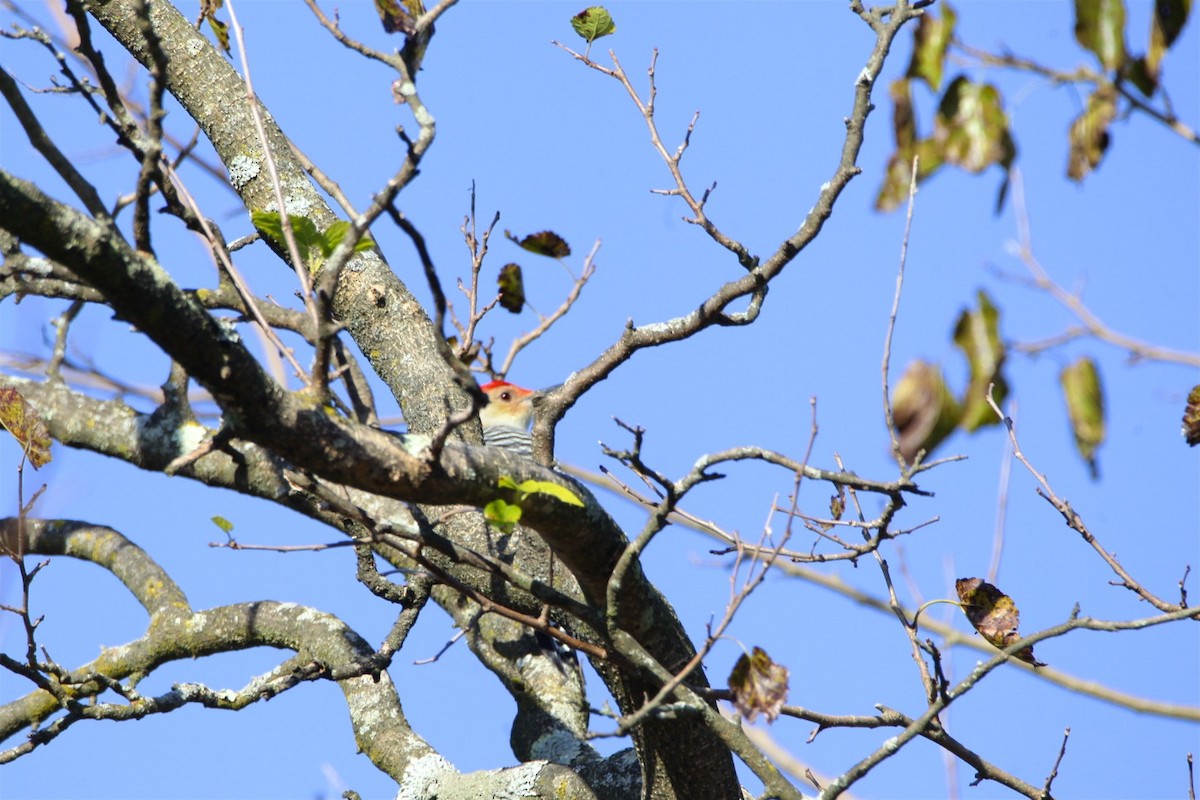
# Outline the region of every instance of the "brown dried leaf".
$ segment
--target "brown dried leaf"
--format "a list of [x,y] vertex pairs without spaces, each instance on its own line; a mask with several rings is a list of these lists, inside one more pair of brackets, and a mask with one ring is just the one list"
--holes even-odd
[[[996,587],[978,578],[964,578],[956,580],[956,591],[965,614],[972,625],[989,643],[1000,649],[1006,648],[1021,638],[1018,632],[1019,622],[1019,610],[1011,598],[1004,594]],[[1032,645],[1017,652],[1013,657],[1037,667],[1046,665],[1034,658]]]
[[390,33],[399,32],[407,36],[415,33],[416,29],[413,17],[395,0],[375,0],[375,7],[380,17],[385,32]]
[[51,438],[42,420],[35,410],[15,388],[1,388],[0,393],[0,424],[16,438],[32,465],[37,469],[51,460]]
[[1183,425],[1182,432],[1188,445],[1195,446],[1200,443],[1200,385],[1194,386],[1188,396],[1183,417]]
[[527,251],[537,254],[560,259],[571,255],[571,249],[565,240],[553,231],[545,230],[519,239],[506,229],[503,235]]
[[740,714],[749,722],[753,722],[759,713],[763,714],[769,722],[773,722],[778,716],[787,695],[789,673],[786,667],[773,662],[762,648],[754,647],[751,655],[743,654],[736,663],[729,677],[729,687],[734,696],[734,703]]
[[498,276],[497,282],[500,289],[500,296],[499,301],[501,306],[512,313],[520,313],[525,303],[525,297],[521,267],[515,263],[509,263],[502,268]]
[[1069,132],[1069,153],[1067,174],[1070,179],[1079,182],[1099,165],[1109,145],[1110,140],[1109,127],[1117,116],[1116,91],[1109,86],[1095,90],[1088,100],[1087,109],[1072,122]]
[[845,487],[838,484],[838,494],[834,495],[830,497],[830,513],[833,520],[841,520],[844,513],[846,505],[845,494]]
[[938,366],[919,360],[911,362],[893,391],[893,419],[896,427],[901,453],[906,462],[913,463],[921,449],[928,454],[951,434],[961,419],[962,409],[947,386],[941,370]]

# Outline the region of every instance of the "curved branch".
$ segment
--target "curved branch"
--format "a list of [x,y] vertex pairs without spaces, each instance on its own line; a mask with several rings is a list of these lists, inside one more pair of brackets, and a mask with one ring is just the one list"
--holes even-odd
[[[835,202],[852,179],[861,172],[856,162],[864,140],[866,119],[874,108],[871,98],[874,85],[883,68],[892,43],[905,23],[920,15],[919,11],[901,3],[886,20],[870,22],[876,36],[875,45],[855,84],[853,107],[845,122],[847,131],[839,163],[830,180],[821,187],[816,202],[796,232],[784,240],[770,257],[761,263],[701,214],[695,219],[720,243],[732,252],[747,271],[742,277],[724,284],[690,313],[664,322],[635,326],[631,319],[619,338],[587,366],[573,373],[561,388],[547,394],[542,403],[543,410],[534,423],[534,441],[543,441],[553,451],[553,428],[586,390],[606,377],[639,350],[686,339],[712,326],[736,326],[750,324],[756,320],[771,282],[815,238],[832,213]],[[621,80],[650,125],[656,146],[681,187],[670,193],[682,195],[696,214],[704,203],[683,192],[687,187],[677,165],[687,140],[674,157],[665,152],[653,124],[653,83],[649,101],[642,103],[617,62],[611,71],[573,53],[590,66]],[[749,297],[749,305],[743,313],[732,314],[727,311],[733,302]]]
[[[262,602],[237,604],[195,613],[171,578],[142,550],[116,531],[82,522],[25,519],[25,553],[69,556],[86,560],[108,569],[126,585],[151,615],[147,634],[130,644],[105,649],[97,660],[57,680],[68,699],[68,713],[80,718],[102,718],[111,714],[125,718],[166,711],[186,702],[202,702],[211,696],[200,691],[191,697],[173,693],[157,703],[130,706],[127,711],[106,708],[107,703],[78,707],[79,699],[91,697],[132,676],[144,676],[167,662],[266,645],[290,649],[321,666],[319,671],[303,675],[304,680],[336,675],[350,706],[360,747],[386,772],[400,780],[411,758],[434,753],[406,724],[394,689],[369,644],[334,617],[292,604]],[[61,703],[50,693],[39,690],[4,707],[0,737],[11,735],[15,728],[37,723],[58,709]],[[252,684],[238,702],[219,695],[217,706],[234,708],[268,697],[295,684],[276,673],[261,685]],[[17,534],[16,519],[0,522],[0,535],[7,541]],[[370,708],[373,716],[366,720],[357,708]],[[391,724],[378,724],[381,716],[391,717]]]
[[[383,659],[362,638],[337,617],[292,603],[250,602],[194,612],[168,575],[142,550],[116,531],[84,523],[25,519],[28,554],[71,556],[91,561],[111,571],[136,594],[152,616],[146,635],[125,645],[104,649],[98,659],[71,672],[49,674],[64,692],[66,714],[19,746],[0,755],[0,761],[18,757],[84,719],[133,720],[193,703],[232,711],[271,697],[304,681],[327,679],[337,682],[346,700],[359,749],[403,787],[427,793],[436,784],[440,791],[459,791],[475,796],[498,796],[514,784],[537,789],[538,796],[584,798],[594,797],[583,781],[565,768],[537,762],[503,770],[460,774],[409,727]],[[215,691],[199,684],[179,684],[159,697],[143,697],[130,685],[119,685],[128,678],[145,676],[164,663],[262,646],[293,650],[296,655],[237,691]],[[39,690],[0,708],[0,739],[47,717],[64,705],[49,692]],[[117,687],[128,703],[94,702],[98,693]],[[7,540],[16,535],[15,519],[0,520],[0,538]],[[391,644],[398,648],[403,635]]]

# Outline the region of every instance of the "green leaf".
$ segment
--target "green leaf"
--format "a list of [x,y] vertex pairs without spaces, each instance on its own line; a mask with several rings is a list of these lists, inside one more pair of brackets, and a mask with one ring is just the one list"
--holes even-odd
[[1015,158],[1016,152],[999,90],[989,84],[975,83],[960,75],[950,85],[943,96],[935,120],[935,137],[941,144],[942,154],[946,162],[957,165],[976,174],[993,164],[999,164],[1007,169]]
[[[296,243],[300,250],[300,255],[307,261],[314,248],[319,252],[323,240],[314,223],[307,218],[299,215],[289,215],[288,217]],[[251,216],[253,223],[258,230],[282,248],[287,247],[281,216],[278,212],[264,211],[254,211]]]
[[522,517],[522,510],[519,505],[510,504],[500,498],[488,503],[484,508],[484,516],[487,521],[505,533],[510,533]]
[[942,166],[943,163],[939,144],[931,139],[920,140],[913,148],[895,151],[889,160],[885,179],[875,202],[875,209],[881,211],[891,211],[904,204],[907,199],[911,181],[912,162],[914,153],[919,156],[917,181],[918,185],[928,178]]
[[582,11],[572,17],[571,24],[576,33],[589,43],[597,39],[614,33],[616,29],[614,21],[608,11],[602,6],[593,6]]
[[912,177],[911,173],[914,154],[919,156],[917,181],[919,185],[942,166],[943,161],[940,144],[933,139],[923,139],[918,141],[911,101],[911,80],[899,79],[891,85],[890,93],[893,100],[893,127],[897,148],[889,158],[884,181],[875,200],[875,208],[879,211],[890,211],[902,205],[907,198]]
[[220,47],[227,55],[231,54],[229,30],[228,24],[214,16],[208,15],[206,19]]
[[52,459],[50,450],[51,440],[49,432],[37,411],[30,405],[19,391],[13,388],[0,388],[0,425],[16,439],[31,464],[37,469]]
[[351,226],[349,222],[344,220],[340,220],[330,225],[321,237],[321,249],[324,256],[328,258],[345,237]]
[[519,503],[532,494],[543,494],[551,496],[566,504],[581,507],[585,506],[583,501],[576,495],[568,489],[552,482],[531,479],[523,481],[519,484],[511,477],[506,475],[500,477],[497,483],[499,488],[511,490],[517,493]]
[[[324,255],[327,259],[346,237],[351,229],[351,222],[340,220],[331,225],[323,234],[321,247]],[[375,243],[368,235],[364,234],[357,241],[354,248],[354,253],[364,252],[374,247]]]
[[324,240],[322,235],[317,229],[315,223],[309,218],[297,215],[288,215],[297,244],[311,252],[315,249],[319,252]]
[[999,312],[985,291],[979,290],[978,295],[978,309],[964,310],[957,321],[953,339],[967,357],[970,371],[970,381],[961,403],[963,407],[962,427],[970,432],[986,425],[999,424],[999,419],[986,401],[988,384],[995,384],[993,396],[997,404],[1002,404],[1008,390],[1008,385],[1001,372],[1006,356],[1006,350],[999,331]]
[[543,494],[551,496],[565,504],[574,506],[583,507],[584,503],[580,498],[568,489],[552,482],[533,480],[524,481],[515,487],[521,493],[522,499],[532,494]]
[[948,3],[942,5],[943,11],[941,18],[935,17],[927,12],[921,19],[915,32],[913,51],[907,73],[907,77],[923,79],[934,92],[940,90],[946,53],[953,36],[956,19],[956,13]]
[[922,361],[911,362],[893,391],[893,417],[902,456],[911,465],[919,452],[930,453],[954,431],[962,416],[962,409],[946,384],[942,370],[938,366]]
[[1147,97],[1151,96],[1157,87],[1161,66],[1161,62],[1167,51],[1173,44],[1186,23],[1192,7],[1192,0],[1156,0],[1150,35],[1149,45],[1145,56],[1133,63],[1134,69],[1129,70],[1129,77]]
[[1166,48],[1170,48],[1176,40],[1187,22],[1194,0],[1156,0],[1152,31],[1156,31]]
[[231,534],[232,530],[234,529],[234,525],[232,522],[220,515],[211,516],[211,521],[227,535]]
[[1109,144],[1109,126],[1117,116],[1116,93],[1112,86],[1100,87],[1090,95],[1086,110],[1072,122],[1069,133],[1070,144],[1067,174],[1074,181],[1079,182],[1098,166]]
[[505,309],[512,313],[516,314],[521,312],[525,303],[525,297],[521,267],[515,263],[509,263],[500,270],[497,280],[500,291],[499,303]]
[[1156,92],[1158,84],[1158,76],[1157,71],[1152,72],[1149,60],[1150,56],[1127,60],[1122,72],[1122,76],[1136,87],[1145,97],[1151,97]]
[[[332,253],[346,236],[350,229],[350,223],[346,221],[338,221],[329,226],[324,233],[318,231],[314,222],[308,218],[298,215],[288,215],[294,237],[302,258],[307,262],[310,270],[315,272]],[[251,216],[253,223],[258,230],[281,248],[287,247],[280,214],[276,212],[254,211]],[[376,243],[368,236],[364,235],[356,242],[354,253],[361,253],[374,247]]]
[[251,213],[252,223],[261,233],[277,243],[284,243],[281,215],[277,212],[256,210]]
[[231,52],[230,47],[229,29],[228,24],[217,18],[216,13],[222,8],[224,0],[201,0],[200,9],[200,18],[207,21],[220,47],[228,56]]
[[1111,71],[1119,69],[1125,64],[1126,52],[1124,41],[1125,11],[1123,0],[1075,0],[1075,36],[1079,44],[1096,55],[1105,70]]
[[1065,367],[1059,375],[1077,448],[1089,467],[1093,480],[1099,476],[1095,455],[1106,434],[1104,394],[1095,362],[1086,356]]

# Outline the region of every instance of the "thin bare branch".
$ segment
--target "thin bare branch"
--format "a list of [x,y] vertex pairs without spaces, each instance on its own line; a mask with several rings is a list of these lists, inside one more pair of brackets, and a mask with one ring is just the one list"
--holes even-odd
[[896,324],[903,285],[906,262],[917,189],[917,177],[919,165],[919,155],[913,155],[910,175],[911,175],[905,224],[892,307],[890,313],[884,344],[881,369],[882,381],[882,392],[885,420],[891,443],[892,454],[903,473],[908,469],[908,464],[901,451],[892,408],[889,374],[892,342]]
[[986,400],[1006,427],[1013,447],[1015,457],[1021,462],[1040,485],[1038,493],[1059,511],[1068,526],[1079,533],[1121,579],[1120,585],[1135,593],[1161,611],[1168,613],[1179,610],[1180,606],[1166,602],[1142,586],[1100,543],[1090,531],[1079,514],[1067,502],[1056,495],[1045,476],[1036,470],[1021,450],[1012,419],[1003,413],[993,398],[991,385],[989,387]]

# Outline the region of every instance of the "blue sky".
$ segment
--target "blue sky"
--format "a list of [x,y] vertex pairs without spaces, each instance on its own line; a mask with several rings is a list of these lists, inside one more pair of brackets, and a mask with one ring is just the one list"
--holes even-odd
[[[509,377],[528,386],[552,385],[593,359],[618,336],[627,318],[640,325],[684,314],[741,268],[682,216],[682,203],[649,192],[670,185],[640,117],[619,84],[572,61],[549,41],[581,46],[567,24],[575,3],[464,3],[441,18],[419,85],[438,126],[437,141],[399,206],[424,232],[447,290],[470,265],[459,231],[474,181],[480,218],[520,235],[550,227],[572,243],[574,268],[599,238],[598,272],[571,315],[519,358]],[[596,444],[627,445],[612,416],[647,428],[646,458],[665,474],[681,476],[701,454],[745,443],[803,455],[815,395],[820,429],[811,463],[833,468],[835,454],[862,476],[894,478],[881,411],[879,366],[904,220],[870,210],[891,146],[887,83],[906,69],[910,37],[903,34],[879,85],[857,177],[820,235],[773,286],[761,319],[750,328],[709,330],[689,342],[642,352],[582,399],[558,428],[557,458],[589,469],[606,462]],[[659,47],[657,119],[668,148],[676,147],[696,109],[702,113],[682,166],[693,190],[718,183],[707,210],[721,228],[764,257],[797,228],[836,165],[854,84],[874,37],[842,3],[612,3],[618,33],[592,47],[598,61],[610,47],[642,90],[652,48]],[[1195,147],[1140,114],[1115,122],[1108,158],[1081,187],[1065,180],[1067,128],[1086,98],[1035,77],[950,65],[1002,89],[1015,132],[1034,246],[1042,265],[1117,332],[1194,354],[1200,347],[1200,178]],[[1178,434],[1184,398],[1200,376],[1194,367],[1137,362],[1101,342],[1080,341],[1034,358],[1013,354],[1007,367],[1023,451],[1124,566],[1170,600],[1187,566],[1200,567],[1200,470]],[[309,684],[236,714],[191,709],[130,724],[84,724],[0,772],[6,798],[336,797],[347,786],[375,798],[395,790],[354,748],[346,711],[335,685]],[[178,581],[196,608],[257,599],[295,600],[338,615],[377,644],[396,613],[356,584],[349,551],[283,555],[208,548],[223,537],[209,517],[228,517],[242,542],[285,545],[335,540],[335,534],[289,512],[59,447],[54,462],[25,481],[49,484],[37,513],[109,524],[148,550]],[[1054,788],[1060,797],[1179,797],[1185,792],[1185,754],[1200,749],[1200,728],[1073,696],[1016,668],[1002,668],[943,717],[953,735],[999,766],[1039,786],[1055,760],[1064,727],[1073,733]],[[891,375],[917,357],[942,363],[952,386],[961,391],[967,367],[949,339],[956,316],[984,287],[1000,306],[1005,339],[1036,342],[1074,324],[1061,305],[1006,276],[1028,276],[1010,247],[1017,234],[1012,204],[993,214],[999,171],[974,176],[944,170],[918,193]],[[331,42],[301,5],[240,0],[256,90],[283,127],[361,208],[401,162],[395,125],[414,129],[406,109],[391,103],[390,75]],[[720,685],[744,646],[760,645],[791,670],[791,703],[834,714],[871,714],[878,702],[914,715],[922,708],[920,684],[898,623],[811,584],[775,575],[753,596],[709,662],[708,677]],[[998,429],[952,438],[939,453],[969,456],[921,477],[936,497],[914,500],[897,521],[905,528],[938,519],[886,551],[903,602],[953,596],[953,578],[985,574],[991,554],[1005,438]],[[999,585],[1018,601],[1026,633],[1064,621],[1078,602],[1085,616],[1131,620],[1150,614],[1041,498],[1026,470],[1013,465]],[[512,703],[460,643],[432,665],[416,666],[454,634],[446,615],[431,607],[390,670],[413,725],[461,770],[507,766]],[[1200,706],[1200,635],[1184,623],[1118,635],[1081,632],[1038,645],[1038,657],[1070,675],[1157,700]],[[61,664],[76,665],[141,634],[146,620],[132,599],[96,567],[57,558],[34,583],[40,641]],[[960,3],[959,36],[976,46],[1014,51],[1064,69],[1091,62],[1073,36],[1070,2]],[[726,604],[730,564],[699,533],[671,527],[646,554],[646,566],[696,638]],[[133,168],[78,100],[29,96],[62,150],[80,160],[106,200],[132,188]],[[694,514],[757,539],[772,501],[791,491],[790,474],[738,464],[725,481],[698,489],[686,505]],[[1099,360],[1108,397],[1109,430],[1096,483],[1074,453],[1056,376],[1081,353]],[[160,385],[167,369],[152,347],[93,307],[74,326],[75,352],[133,383]],[[852,788],[861,797],[918,798],[953,794],[940,750],[918,741]],[[769,733],[818,772],[835,775],[878,747],[893,731],[825,731],[808,745],[812,725],[781,718]],[[168,666],[139,688],[158,693],[180,680],[236,689],[280,659],[269,650]],[[1200,127],[1200,39],[1194,19],[1166,60],[1166,84],[1180,119]],[[497,235],[484,272],[520,260],[532,304],[545,313],[569,287],[560,267],[528,258]],[[48,324],[62,303],[0,304],[4,350],[42,353]],[[211,284],[214,270],[196,238],[159,222],[160,259],[185,287]],[[0,110],[0,154],[5,168],[70,199],[32,151],[6,106]],[[201,173],[183,175],[230,240],[251,230],[237,198]],[[261,246],[241,252],[239,266],[258,292],[291,298],[291,277]],[[3,39],[4,66],[29,85],[46,86],[56,69],[43,50]],[[383,224],[374,232],[395,271],[423,298],[428,294],[406,238]],[[398,45],[381,32],[370,2],[342,3],[343,27],[380,49]],[[869,559],[819,568],[877,596],[884,592],[878,568]],[[489,317],[482,332],[506,352],[509,339],[535,324],[528,315]],[[1129,47],[1142,50],[1152,4],[1130,5]],[[1011,796],[993,783],[970,788],[971,770],[956,765],[956,790],[973,798]],[[599,497],[631,533],[645,521],[638,510],[605,493]],[[800,505],[815,515],[827,507],[829,487],[806,483]],[[23,633],[12,616],[0,618],[5,653],[23,652]],[[964,648],[951,656],[952,678],[966,675],[980,656]],[[15,570],[3,564],[0,602],[16,603]],[[190,137],[187,115],[173,106],[167,129]],[[0,699],[19,697],[28,687],[1,675]],[[3,474],[14,474],[17,450],[0,439]],[[967,632],[963,616],[940,605],[929,612]],[[918,112],[927,123],[935,98],[918,89]],[[15,480],[4,478],[6,515],[15,510]],[[382,415],[396,415],[395,404],[378,389]],[[24,6],[44,20],[50,7]]]

